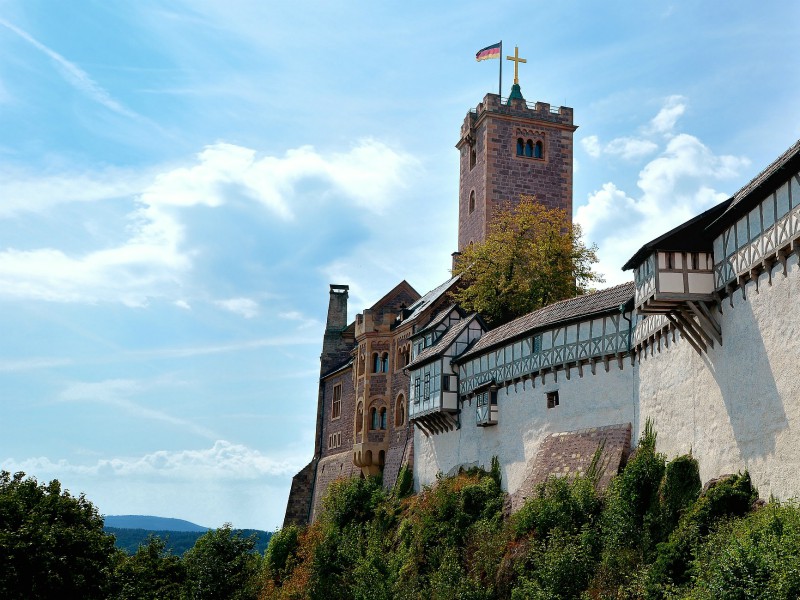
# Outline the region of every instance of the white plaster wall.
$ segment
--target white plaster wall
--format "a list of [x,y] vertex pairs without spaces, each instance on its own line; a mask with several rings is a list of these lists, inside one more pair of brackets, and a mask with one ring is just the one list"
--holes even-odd
[[[627,358],[620,371],[615,360],[610,361],[608,373],[601,362],[597,364],[595,376],[586,365],[580,378],[576,367],[571,368],[571,377],[568,381],[564,372],[559,372],[557,383],[552,374],[548,374],[544,384],[537,377],[535,388],[530,381],[498,390],[499,417],[497,425],[489,427],[476,427],[475,401],[462,403],[461,429],[443,434],[427,437],[415,428],[414,451],[414,473],[416,489],[434,482],[438,472],[446,473],[455,466],[476,462],[488,468],[494,455],[498,457],[502,470],[504,488],[511,494],[522,484],[543,439],[550,433],[579,429],[589,427],[631,422],[637,427],[635,419],[636,406],[634,369]],[[552,409],[546,409],[546,392],[559,390],[560,405]]]
[[783,499],[800,495],[800,322],[796,314],[800,306],[800,268],[795,254],[788,261],[786,278],[780,265],[773,268],[771,286],[767,272],[759,277],[757,293],[755,282],[748,283],[745,290],[734,291],[732,309],[728,298],[723,301],[721,317],[723,341],[701,358],[684,339],[641,361],[638,368],[641,415],[638,425],[639,433],[647,416],[653,419],[658,436],[658,448],[670,458],[691,450],[700,463],[703,481],[722,474],[748,469],[763,498],[773,494]]

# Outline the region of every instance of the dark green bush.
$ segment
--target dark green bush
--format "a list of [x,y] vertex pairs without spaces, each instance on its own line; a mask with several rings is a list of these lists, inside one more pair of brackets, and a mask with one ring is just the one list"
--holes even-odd
[[681,515],[696,501],[700,493],[702,485],[699,473],[699,466],[697,460],[689,454],[680,456],[674,459],[667,464],[662,482],[659,489],[659,498],[661,507],[662,523],[663,532],[662,537],[667,537],[677,525]]
[[299,528],[294,525],[289,525],[275,532],[272,536],[264,555],[265,563],[265,567],[268,571],[270,576],[279,584],[286,574],[292,570],[295,562],[295,557],[298,547]]
[[662,597],[661,590],[667,584],[682,585],[688,581],[690,565],[696,549],[719,520],[734,517],[741,517],[747,514],[758,496],[757,491],[752,485],[749,474],[732,475],[722,479],[703,493],[698,499],[682,516],[677,527],[667,541],[658,545],[655,558],[648,575],[648,595],[652,597]]
[[698,554],[693,566],[695,585],[690,597],[697,600],[734,600],[754,598],[774,600],[787,600],[800,598],[800,510],[795,503],[787,504],[772,503],[744,518],[727,522],[709,537]]
[[586,524],[594,521],[599,514],[602,505],[590,479],[579,477],[572,481],[561,477],[553,477],[536,487],[536,497],[528,500],[512,518],[513,528],[518,537],[531,533],[542,538],[546,537],[552,529],[558,528],[565,532],[574,532],[581,529]]
[[327,520],[340,529],[351,523],[363,523],[373,518],[376,507],[385,499],[386,495],[379,476],[336,481],[331,484],[327,493],[323,500],[323,519]]

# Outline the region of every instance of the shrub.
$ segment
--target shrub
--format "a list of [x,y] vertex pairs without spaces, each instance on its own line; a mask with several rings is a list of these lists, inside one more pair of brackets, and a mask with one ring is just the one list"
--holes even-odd
[[575,478],[572,482],[562,477],[552,477],[536,487],[536,497],[527,501],[523,506],[512,518],[514,532],[518,537],[531,533],[544,539],[552,529],[558,528],[566,532],[574,532],[580,530],[582,526],[595,520],[600,511],[601,505],[592,480],[582,477]]
[[299,543],[298,539],[299,535],[299,530],[297,526],[290,525],[280,530],[276,531],[272,536],[269,544],[265,552],[265,566],[269,574],[278,585],[293,568],[296,560],[296,554]]
[[343,528],[351,523],[363,523],[368,521],[373,517],[376,507],[384,500],[386,495],[382,487],[380,477],[357,478],[341,479],[332,483],[329,487],[328,491],[322,502],[323,510],[322,518],[330,522],[338,528]]
[[700,493],[702,485],[700,479],[698,462],[690,454],[680,456],[674,459],[667,464],[662,482],[659,489],[659,499],[661,507],[663,537],[668,536],[678,523],[681,514],[696,501]]
[[699,600],[711,599],[718,600],[757,598],[776,600],[788,600],[800,597],[800,509],[793,503],[782,505],[773,501],[766,506],[743,519],[727,522],[708,538],[693,565],[695,585],[690,597]]
[[757,490],[753,487],[748,472],[743,474],[727,476],[708,488],[682,516],[677,527],[667,541],[658,545],[655,559],[648,573],[648,594],[652,597],[661,597],[661,591],[666,584],[682,585],[689,580],[689,567],[696,549],[719,520],[734,517],[741,517],[748,513],[758,496]]

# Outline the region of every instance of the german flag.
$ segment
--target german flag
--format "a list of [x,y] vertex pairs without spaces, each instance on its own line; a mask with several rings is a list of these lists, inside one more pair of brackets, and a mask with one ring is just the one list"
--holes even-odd
[[490,59],[500,58],[501,54],[501,47],[502,41],[495,44],[482,49],[476,53],[476,61],[480,61]]

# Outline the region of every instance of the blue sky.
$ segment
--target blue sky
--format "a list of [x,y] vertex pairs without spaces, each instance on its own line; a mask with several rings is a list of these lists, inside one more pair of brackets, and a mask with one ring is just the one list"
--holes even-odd
[[[474,52],[502,38],[506,55],[520,46],[520,81],[525,98],[575,108],[575,217],[599,252],[608,285],[627,279],[618,267],[644,242],[733,193],[800,137],[800,37],[796,35],[800,6],[792,2],[559,2],[209,2],[0,1],[0,468],[60,480],[74,493],[85,492],[104,514],[140,513],[182,518],[203,524],[272,529],[281,523],[292,474],[311,458],[322,326],[329,282],[350,284],[351,317],[404,278],[423,293],[445,279],[456,242],[457,152],[454,148],[464,114],[497,86],[497,61],[475,63]],[[511,85],[512,64],[505,61],[504,94]]]

